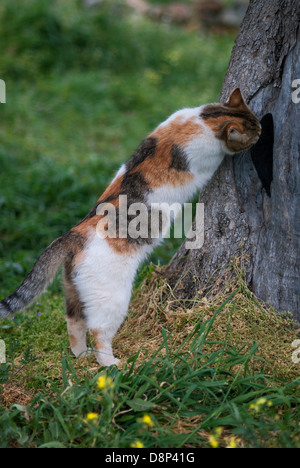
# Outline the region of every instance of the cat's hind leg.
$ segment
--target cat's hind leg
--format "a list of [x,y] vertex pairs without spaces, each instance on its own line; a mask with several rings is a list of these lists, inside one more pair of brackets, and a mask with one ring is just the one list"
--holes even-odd
[[88,352],[86,341],[87,327],[86,321],[83,312],[83,307],[76,289],[71,280],[70,280],[65,277],[64,282],[65,287],[66,303],[66,316],[67,326],[69,337],[71,349],[73,353],[76,357],[84,357]]
[[87,331],[86,324],[85,320],[78,320],[67,317],[67,326],[69,337],[71,349],[73,353],[76,357],[85,357],[89,351],[86,344],[86,335]]
[[93,344],[92,351],[100,365],[105,366],[117,365],[119,361],[113,354],[112,342],[127,313],[129,304],[131,289],[128,283],[123,289],[115,291],[106,289],[105,293],[102,292],[101,287],[98,287],[90,303],[86,304],[85,312],[87,316],[87,324],[89,331],[93,338]]
[[108,244],[105,239],[100,238],[96,234],[91,239],[85,252],[77,266],[74,278],[74,283],[84,306],[84,313],[88,327],[94,339],[94,343],[93,352],[99,364],[103,366],[109,366],[117,364],[119,361],[114,357],[112,347],[112,341],[123,321],[127,313],[129,305],[134,277],[136,271],[139,263],[139,257],[129,250],[127,245],[124,253],[117,253]]

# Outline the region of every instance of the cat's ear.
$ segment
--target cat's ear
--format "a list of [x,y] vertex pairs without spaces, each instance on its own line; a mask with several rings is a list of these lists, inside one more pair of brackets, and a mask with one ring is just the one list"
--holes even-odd
[[226,105],[230,107],[235,107],[233,108],[244,106],[246,106],[246,104],[242,94],[239,88],[236,88],[231,94],[229,100]]

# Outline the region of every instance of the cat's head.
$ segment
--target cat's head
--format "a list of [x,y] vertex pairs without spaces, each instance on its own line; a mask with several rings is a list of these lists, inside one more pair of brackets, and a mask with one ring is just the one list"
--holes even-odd
[[235,154],[248,149],[254,145],[258,140],[261,133],[261,126],[259,120],[246,103],[239,88],[232,92],[228,102],[224,104],[210,104],[203,107],[201,113],[201,117],[205,122],[214,132],[218,139],[222,140],[228,153]]

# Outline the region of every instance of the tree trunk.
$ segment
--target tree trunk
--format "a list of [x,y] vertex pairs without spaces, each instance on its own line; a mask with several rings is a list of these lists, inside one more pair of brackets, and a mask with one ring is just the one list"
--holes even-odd
[[233,88],[240,87],[248,103],[260,119],[266,114],[272,114],[274,123],[274,147],[270,116],[266,118],[262,141],[251,151],[232,157],[227,157],[208,186],[200,194],[199,202],[205,203],[205,242],[201,250],[187,250],[183,243],[167,270],[167,277],[176,289],[178,295],[183,298],[191,298],[200,290],[206,292],[216,278],[215,273],[224,271],[234,257],[243,258],[247,282],[257,297],[269,303],[278,310],[291,312],[296,319],[300,320],[300,133],[299,129],[300,107],[292,97],[295,90],[291,84],[300,77],[300,55],[299,0],[252,0],[238,34],[221,93],[221,102],[225,101]]

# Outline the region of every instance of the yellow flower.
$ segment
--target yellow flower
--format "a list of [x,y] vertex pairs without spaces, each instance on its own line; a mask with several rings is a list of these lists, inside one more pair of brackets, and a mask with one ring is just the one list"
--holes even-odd
[[262,408],[266,405],[269,407],[273,406],[272,405],[272,402],[267,400],[266,398],[262,397],[263,398],[259,398],[256,402],[249,405],[249,409],[254,411],[256,412],[260,412]]
[[211,447],[214,448],[218,448],[219,446],[217,438],[213,435],[210,435],[209,438],[209,442]]
[[114,385],[113,381],[111,377],[108,377],[104,375],[103,375],[98,378],[97,383],[98,388],[102,390],[111,389],[115,386]]
[[267,402],[266,398],[261,398],[257,400],[256,404],[260,406],[264,406]]
[[138,423],[139,422],[146,424],[149,427],[153,427],[154,425],[154,424],[150,415],[148,414],[144,414],[142,418],[138,419]]
[[134,448],[144,448],[144,446],[142,442],[138,440],[137,440],[129,445],[131,446],[129,447]]
[[94,412],[89,412],[91,413],[87,413],[86,418],[84,420],[85,423],[88,424],[97,424],[99,417],[99,415],[98,414]]
[[229,441],[227,448],[233,449],[237,448],[237,442],[235,438],[235,437],[232,436]]
[[87,414],[87,420],[91,421],[96,419],[98,418],[98,414],[96,413],[91,412]]

